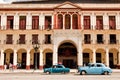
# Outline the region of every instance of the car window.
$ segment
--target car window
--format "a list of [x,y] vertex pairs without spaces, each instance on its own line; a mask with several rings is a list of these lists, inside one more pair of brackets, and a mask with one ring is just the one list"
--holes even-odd
[[96,65],[92,64],[91,63],[90,67],[94,67]]
[[55,64],[53,67],[54,68],[56,68]]
[[57,68],[62,68],[62,66],[57,66]]
[[100,64],[95,65],[98,67],[102,67],[102,65]]

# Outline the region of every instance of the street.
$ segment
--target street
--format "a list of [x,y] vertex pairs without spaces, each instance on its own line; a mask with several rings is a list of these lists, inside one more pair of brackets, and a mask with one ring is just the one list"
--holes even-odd
[[62,74],[52,74],[48,75],[43,73],[1,73],[0,76],[0,80],[120,80],[120,75],[119,77],[120,73],[113,73],[110,75],[80,75],[76,73]]

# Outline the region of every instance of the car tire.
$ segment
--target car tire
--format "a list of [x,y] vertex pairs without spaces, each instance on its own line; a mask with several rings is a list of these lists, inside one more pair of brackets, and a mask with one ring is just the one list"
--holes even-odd
[[80,75],[85,75],[87,73],[85,71],[81,71]]
[[108,75],[109,74],[107,70],[106,72],[105,70],[104,75]]
[[47,74],[51,74],[48,70],[46,73]]

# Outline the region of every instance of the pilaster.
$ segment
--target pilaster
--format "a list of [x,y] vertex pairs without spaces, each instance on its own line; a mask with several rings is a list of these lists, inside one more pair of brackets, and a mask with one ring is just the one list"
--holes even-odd
[[4,50],[1,50],[0,59],[0,69],[4,69]]
[[109,51],[107,47],[106,49],[106,66],[110,67],[109,66]]
[[27,50],[27,56],[26,65],[26,69],[29,70],[30,68],[30,50]]
[[17,50],[14,50],[14,54],[13,58],[14,56],[13,61],[13,69],[17,69]]
[[38,61],[40,61],[39,65],[40,63],[39,68],[41,70],[42,70],[44,65],[43,62],[43,52],[44,51],[40,50],[40,60]]
[[97,50],[93,49],[93,63],[96,63],[96,51]]

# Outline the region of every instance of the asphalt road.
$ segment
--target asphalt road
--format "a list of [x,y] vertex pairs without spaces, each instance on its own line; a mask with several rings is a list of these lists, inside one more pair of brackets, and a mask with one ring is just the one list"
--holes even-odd
[[1,74],[0,75],[0,80],[120,80],[120,73],[113,73],[109,75],[81,75],[73,73],[65,74],[52,74],[48,75],[43,73],[3,73]]

